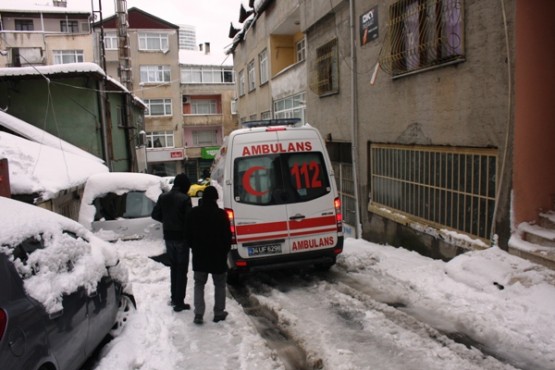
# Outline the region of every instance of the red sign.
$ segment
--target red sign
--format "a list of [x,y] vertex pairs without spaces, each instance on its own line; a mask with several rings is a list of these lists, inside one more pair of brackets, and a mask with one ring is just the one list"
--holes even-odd
[[183,156],[183,152],[181,151],[174,151],[170,152],[170,154],[171,158],[182,158]]

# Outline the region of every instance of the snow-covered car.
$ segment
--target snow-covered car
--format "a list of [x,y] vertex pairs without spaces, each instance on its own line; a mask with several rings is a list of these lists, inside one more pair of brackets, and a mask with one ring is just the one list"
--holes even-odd
[[188,194],[190,197],[202,197],[204,191],[210,184],[210,178],[206,178],[204,179],[199,179],[196,183],[191,185],[189,189]]
[[151,212],[160,194],[169,189],[168,185],[158,176],[142,173],[113,172],[96,174],[89,177],[85,186],[79,214],[79,222],[104,240],[112,241],[121,240],[136,240],[146,238],[159,239],[163,238],[162,224],[151,218]]
[[119,334],[128,316],[135,308],[135,302],[128,280],[127,271],[118,260],[117,254],[112,245],[98,238],[77,222],[36,206],[0,196],[0,325],[0,368],[5,369],[78,369],[105,338]]

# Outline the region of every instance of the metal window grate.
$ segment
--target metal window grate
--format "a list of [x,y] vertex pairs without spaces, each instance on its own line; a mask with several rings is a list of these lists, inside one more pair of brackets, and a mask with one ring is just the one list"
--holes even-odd
[[320,96],[331,93],[334,93],[338,91],[338,61],[337,40],[332,40],[323,46],[317,49],[317,58],[316,62],[317,68],[317,91]]
[[497,149],[410,146],[379,144],[371,144],[371,205],[374,209],[383,207],[395,210],[409,217],[433,226],[455,230],[487,240],[491,229],[496,190],[497,166]]
[[386,37],[383,48],[380,54],[380,65],[383,70],[395,76],[448,64],[464,61],[464,0],[400,0],[390,6]]

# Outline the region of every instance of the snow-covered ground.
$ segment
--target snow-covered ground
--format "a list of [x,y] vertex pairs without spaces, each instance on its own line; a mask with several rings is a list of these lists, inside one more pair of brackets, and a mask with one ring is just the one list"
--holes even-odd
[[[555,272],[506,253],[496,247],[459,256],[447,263],[430,259],[404,249],[374,244],[361,240],[347,239],[337,264],[328,272],[294,287],[269,289],[252,292],[260,302],[275,312],[281,325],[287,327],[289,335],[302,345],[315,364],[324,369],[498,369],[555,369]],[[133,241],[113,244],[128,268],[138,308],[121,335],[105,347],[95,369],[287,369],[276,353],[260,335],[253,320],[238,302],[228,295],[227,308],[230,314],[226,321],[213,324],[209,309],[203,325],[193,325],[193,311],[173,312],[169,304],[169,268],[150,258],[164,252],[163,241],[149,242]],[[456,333],[477,342],[484,353],[451,340],[445,333]],[[186,302],[192,303],[193,281],[190,271]],[[208,282],[206,295],[208,309],[212,304],[213,286]]]

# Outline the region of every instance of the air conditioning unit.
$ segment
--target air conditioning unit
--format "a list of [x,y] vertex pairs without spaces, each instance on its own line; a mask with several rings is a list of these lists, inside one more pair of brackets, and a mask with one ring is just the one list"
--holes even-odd
[[189,104],[190,102],[190,96],[186,95],[183,95],[183,104]]

